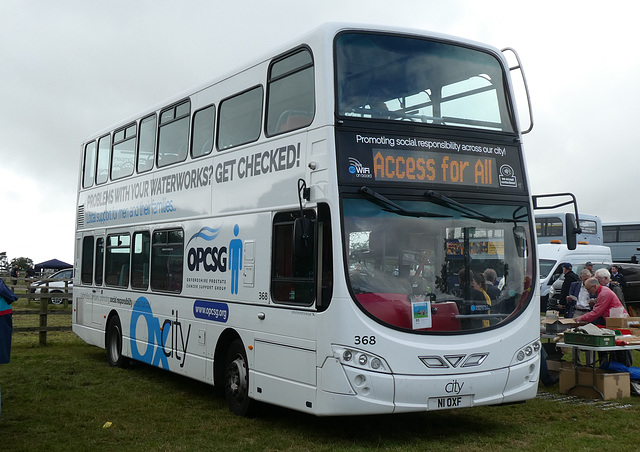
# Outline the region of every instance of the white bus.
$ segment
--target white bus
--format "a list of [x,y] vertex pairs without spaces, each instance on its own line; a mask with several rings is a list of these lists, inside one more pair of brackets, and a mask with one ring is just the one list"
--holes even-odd
[[614,262],[625,263],[638,263],[638,256],[640,256],[640,223],[625,222],[619,223],[607,223],[603,225],[604,235],[604,245],[610,246]]
[[[418,31],[356,25],[328,24],[272,54],[90,136],[83,142],[77,208],[73,329],[86,342],[106,349],[109,364],[120,367],[133,359],[224,388],[228,405],[237,415],[250,415],[262,401],[321,416],[406,412],[509,403],[535,397],[539,374],[539,314],[534,223],[510,73],[515,71],[524,83],[519,61],[511,69],[501,51],[474,42]],[[473,286],[472,277],[494,268],[503,290],[490,302]]]
[[[536,213],[535,216],[537,240],[539,244],[550,243],[566,243],[566,216],[562,213],[550,213],[540,214]],[[580,213],[578,222],[581,231],[576,238],[579,244],[586,245],[603,245],[603,226],[600,217],[594,215],[584,214]]]

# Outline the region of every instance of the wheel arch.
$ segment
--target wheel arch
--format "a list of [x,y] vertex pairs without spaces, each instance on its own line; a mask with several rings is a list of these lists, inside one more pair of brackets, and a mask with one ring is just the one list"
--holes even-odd
[[[109,323],[113,317],[117,317],[120,323],[121,329],[122,327],[122,322],[116,310],[111,310],[107,316],[105,320],[104,332],[104,336],[105,346],[107,342],[107,337],[109,333],[108,328]],[[125,335],[125,334],[124,330],[122,330],[123,339]]]
[[234,340],[238,339],[243,340],[237,331],[231,328],[228,328],[222,332],[217,342],[215,351],[213,364],[214,386],[221,388],[224,386],[225,360],[227,351],[230,345]]

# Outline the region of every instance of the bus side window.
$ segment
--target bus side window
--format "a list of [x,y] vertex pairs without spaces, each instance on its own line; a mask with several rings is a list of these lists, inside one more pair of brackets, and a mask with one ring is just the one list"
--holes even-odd
[[126,288],[129,284],[130,239],[129,234],[116,234],[107,236],[107,242],[105,264],[106,273],[105,278],[106,285]]
[[[293,243],[294,239],[294,222],[299,213],[283,212],[275,215],[273,225],[272,252],[272,282],[271,287],[272,299],[277,302],[309,306],[314,302],[316,294],[315,285],[316,278],[315,247],[313,252],[300,256],[295,256]],[[313,220],[313,227],[315,227],[315,211],[305,211],[305,216]]]
[[173,229],[171,230],[160,230],[153,233],[152,245],[151,268],[151,286],[152,290],[166,292],[181,293],[183,282],[183,274],[184,232],[180,229]]
[[190,106],[190,100],[185,101],[161,112],[158,143],[158,167],[163,167],[175,163],[184,161],[187,156],[187,149],[189,138]]
[[81,278],[82,284],[92,284],[93,280],[93,271],[94,265],[93,261],[94,255],[94,237],[92,236],[83,237],[82,246]]
[[193,125],[192,140],[191,157],[195,158],[207,155],[213,150],[214,128],[215,106],[210,106],[198,111],[194,114]]
[[95,266],[94,275],[95,285],[102,286],[103,282],[104,243],[104,237],[100,237],[96,239]]
[[219,150],[222,150],[256,141],[260,136],[262,113],[262,109],[263,89],[261,85],[227,99],[221,102],[218,117],[218,141],[217,146]]
[[96,166],[96,142],[92,141],[85,146],[85,151],[83,165],[83,188],[88,188],[93,186],[94,182]]
[[133,233],[133,244],[131,264],[131,287],[134,289],[147,290],[149,282],[150,239],[150,233],[147,231]]
[[271,136],[308,126],[313,121],[315,106],[314,79],[314,68],[311,54],[308,49],[303,49],[274,62],[270,68],[269,75],[267,99],[268,99],[267,109],[266,132],[267,136]]
[[107,182],[109,177],[109,173],[111,140],[111,135],[105,135],[98,140],[97,166],[96,175],[96,184],[103,184]]
[[114,133],[111,167],[111,179],[115,180],[132,175],[134,171],[135,151],[137,128],[137,124],[130,124]]
[[155,151],[156,133],[156,115],[154,114],[141,119],[138,139],[137,164],[137,172],[140,173],[151,170],[153,167]]

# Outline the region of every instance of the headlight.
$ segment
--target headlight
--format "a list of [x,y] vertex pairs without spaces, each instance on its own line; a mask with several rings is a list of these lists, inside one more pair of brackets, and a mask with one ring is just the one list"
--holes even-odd
[[513,364],[517,364],[526,361],[535,357],[539,353],[541,346],[539,340],[537,340],[529,344],[528,344],[520,349],[515,353],[514,360]]
[[374,354],[357,349],[338,345],[332,345],[333,352],[333,356],[339,360],[341,364],[361,369],[379,372],[389,372],[391,369],[384,359]]

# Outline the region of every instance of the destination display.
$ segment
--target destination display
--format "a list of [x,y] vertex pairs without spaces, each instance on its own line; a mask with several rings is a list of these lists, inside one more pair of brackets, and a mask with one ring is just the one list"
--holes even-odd
[[455,185],[460,186],[521,191],[525,190],[518,147],[448,139],[441,139],[347,132],[338,132],[337,137],[337,146],[339,170],[339,179],[341,183],[369,184],[376,182]]

